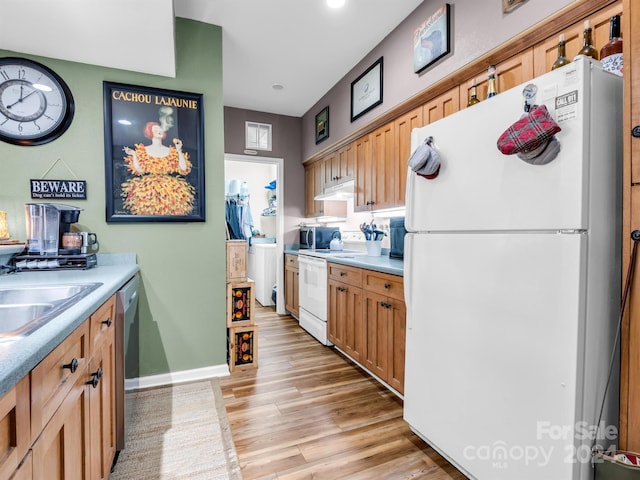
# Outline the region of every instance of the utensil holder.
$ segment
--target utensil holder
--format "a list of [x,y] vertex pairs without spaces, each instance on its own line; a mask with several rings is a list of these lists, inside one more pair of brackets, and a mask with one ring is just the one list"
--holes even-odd
[[367,255],[370,256],[381,256],[381,245],[382,241],[380,240],[366,240],[366,245]]

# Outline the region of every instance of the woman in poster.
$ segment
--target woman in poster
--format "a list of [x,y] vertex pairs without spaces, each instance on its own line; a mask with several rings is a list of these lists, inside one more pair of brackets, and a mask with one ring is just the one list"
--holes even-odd
[[128,156],[124,158],[128,170],[135,177],[122,183],[123,206],[132,214],[136,215],[171,216],[182,216],[189,215],[193,209],[195,194],[195,188],[184,178],[191,170],[191,163],[189,159],[189,154],[182,150],[182,141],[178,138],[173,138],[173,145],[164,146],[163,141],[167,135],[167,131],[173,124],[170,113],[164,110],[172,110],[164,106],[160,113],[160,122],[148,122],[145,127],[144,136],[152,141],[149,145],[136,144],[134,150],[126,145],[123,149]]

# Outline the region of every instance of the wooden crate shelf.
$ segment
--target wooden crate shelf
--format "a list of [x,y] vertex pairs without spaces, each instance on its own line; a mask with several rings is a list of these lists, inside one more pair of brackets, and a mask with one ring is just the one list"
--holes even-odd
[[258,325],[254,325],[247,327],[234,327],[228,329],[228,344],[229,368],[231,372],[244,369],[257,368],[258,364]]

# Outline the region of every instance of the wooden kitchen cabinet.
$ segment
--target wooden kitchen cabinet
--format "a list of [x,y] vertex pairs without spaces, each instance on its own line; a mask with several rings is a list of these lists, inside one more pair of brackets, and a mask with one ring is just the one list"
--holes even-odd
[[317,161],[313,163],[305,166],[305,217],[315,217],[323,215],[323,202],[314,200],[315,196],[321,194],[324,186],[325,166],[324,161]]
[[[640,228],[640,139],[632,135],[632,130],[640,124],[640,4],[635,0],[623,0],[622,36],[624,43],[624,81],[623,146],[624,155],[623,178],[622,279],[623,285],[629,266],[633,244],[630,233]],[[621,341],[620,400],[620,421],[619,448],[639,452],[640,448],[640,374],[640,263],[636,255],[634,279],[631,284],[626,312],[622,322]]]
[[355,147],[354,143],[349,143],[338,150],[332,164],[332,177],[339,182],[347,178],[354,178],[355,172]]
[[32,447],[33,459],[33,480],[57,480],[74,479],[93,480],[90,475],[89,460],[89,393],[86,383],[88,367],[85,363],[82,369],[77,370],[80,374],[71,385],[68,392],[42,431],[39,437]]
[[406,308],[403,295],[403,279],[399,276],[328,262],[328,338],[336,347],[388,385],[401,394],[404,390],[404,375],[406,324]]
[[364,357],[363,362],[365,367],[400,393],[404,392],[404,374],[406,323],[406,308],[403,298],[403,277],[365,270],[363,274],[363,295],[365,335]]
[[299,316],[299,274],[298,259],[297,255],[289,254],[285,254],[285,309],[297,319]]
[[30,438],[30,407],[29,379],[28,375],[20,381],[0,399],[0,478],[8,478],[17,470],[19,465],[26,454],[31,443]]
[[[397,206],[395,202],[395,189],[397,156],[395,146],[395,122],[389,122],[366,136],[370,143],[368,151],[366,145],[359,150],[356,141],[356,198],[354,204],[354,211],[369,211]],[[359,156],[361,150],[363,154]]]
[[371,182],[370,173],[372,170],[372,134],[368,134],[360,137],[354,142],[355,152],[355,176],[354,199],[354,211],[363,211],[370,210],[370,205],[368,204],[371,186],[365,182]]
[[328,338],[333,344],[357,362],[361,362],[364,343],[364,333],[362,299],[362,274],[361,269],[352,267],[328,263],[328,313],[327,320]]
[[91,358],[89,366],[89,377],[87,387],[89,391],[90,445],[90,455],[91,479],[95,480],[108,478],[116,450],[115,399],[116,390],[115,363],[115,297],[114,296],[99,308],[90,318],[90,346]]
[[411,133],[414,128],[419,128],[423,126],[423,112],[422,107],[418,107],[395,120],[395,141],[396,155],[398,160],[393,167],[397,170],[394,175],[395,179],[394,191],[395,193],[395,199],[394,203],[398,206],[405,206],[406,182],[408,167],[408,161],[412,153],[411,144]]
[[430,124],[460,110],[460,100],[459,87],[457,86],[424,104],[423,107],[422,120],[424,125]]
[[115,451],[115,297],[114,295],[73,332],[30,372],[31,393],[31,438],[36,439],[32,447],[33,479],[79,479],[96,480],[108,478]]

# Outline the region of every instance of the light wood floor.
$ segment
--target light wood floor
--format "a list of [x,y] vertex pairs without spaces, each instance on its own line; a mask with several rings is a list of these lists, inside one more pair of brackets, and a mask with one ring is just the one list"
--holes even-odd
[[258,345],[258,368],[234,372],[220,381],[234,441],[245,480],[262,479],[427,479],[432,480],[465,479],[462,475],[412,432],[402,418],[402,401],[338,352],[323,346],[300,328],[294,317],[277,315],[272,308],[257,305]]

